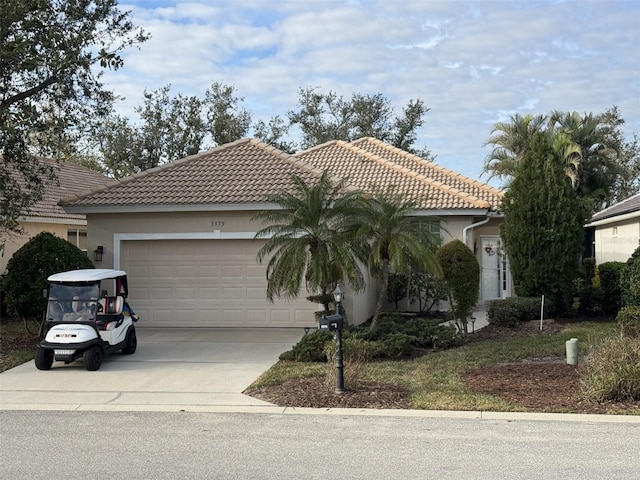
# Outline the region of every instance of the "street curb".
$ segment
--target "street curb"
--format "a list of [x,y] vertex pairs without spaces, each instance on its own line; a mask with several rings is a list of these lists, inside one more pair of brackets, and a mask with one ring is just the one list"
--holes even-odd
[[362,416],[430,418],[446,418],[487,421],[537,421],[603,423],[617,423],[640,424],[640,416],[632,415],[574,414],[552,413],[504,412],[470,411],[374,409],[342,408],[333,408],[281,407],[273,405],[240,406],[234,405],[170,405],[82,404],[0,404],[0,412],[15,411],[83,411],[106,412],[165,412],[240,414],[301,415]]

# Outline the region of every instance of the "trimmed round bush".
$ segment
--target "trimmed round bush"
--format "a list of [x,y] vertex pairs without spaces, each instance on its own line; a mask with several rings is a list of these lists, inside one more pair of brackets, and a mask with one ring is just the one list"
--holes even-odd
[[42,232],[31,239],[14,254],[7,264],[7,271],[3,281],[3,288],[8,314],[25,318],[40,318],[46,308],[46,300],[43,296],[43,291],[47,286],[47,278],[55,273],[71,270],[95,267],[84,252],[69,242],[48,232]]
[[[533,297],[510,297],[512,298],[493,300],[487,302],[487,318],[489,323],[514,328],[521,322],[535,320],[540,318],[540,314],[541,298]],[[545,297],[545,312],[551,311],[550,304]]]
[[621,306],[621,292],[620,283],[622,272],[625,266],[624,262],[606,262],[599,265],[598,268],[600,279],[600,286],[602,290],[603,297],[602,306],[604,312],[610,314],[617,313]]
[[460,240],[454,240],[437,249],[437,257],[441,265],[444,277],[448,287],[452,301],[451,307],[456,321],[460,324],[465,335],[467,331],[467,321],[478,301],[479,293],[480,268],[477,260],[472,251]]
[[304,336],[301,340],[288,351],[282,353],[279,357],[280,360],[286,360],[300,362],[323,362],[327,361],[327,357],[325,351],[328,343],[333,340],[333,336],[328,330],[316,330]]
[[633,305],[640,306],[640,247],[638,247],[627,261],[621,273],[620,283],[621,293],[621,306],[631,306]]

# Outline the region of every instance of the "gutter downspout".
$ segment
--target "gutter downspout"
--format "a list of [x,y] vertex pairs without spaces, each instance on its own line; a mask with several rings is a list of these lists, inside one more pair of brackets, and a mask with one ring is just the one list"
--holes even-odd
[[485,224],[489,222],[491,218],[491,213],[487,213],[487,218],[478,222],[468,225],[465,227],[463,229],[462,235],[463,239],[463,243],[468,247],[467,241],[467,237],[468,231],[477,227]]

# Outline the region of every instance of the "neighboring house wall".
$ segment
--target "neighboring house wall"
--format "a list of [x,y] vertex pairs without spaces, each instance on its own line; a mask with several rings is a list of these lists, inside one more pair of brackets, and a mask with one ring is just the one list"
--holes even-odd
[[593,215],[590,223],[584,226],[594,245],[588,245],[586,249],[587,253],[594,255],[597,264],[613,261],[626,262],[640,244],[640,192]]
[[[55,171],[56,179],[45,185],[42,198],[30,207],[29,211],[20,219],[20,226],[24,230],[24,234],[6,233],[0,234],[0,244],[5,243],[4,253],[0,257],[0,273],[4,272],[8,262],[15,252],[37,234],[43,232],[50,232],[59,237],[67,240],[83,250],[87,250],[86,221],[84,214],[69,214],[58,203],[61,198],[94,188],[98,189],[114,182],[100,173],[73,162],[57,161],[50,159],[38,157],[34,157],[32,161],[38,161],[48,165]],[[13,172],[22,188],[26,188],[18,172]],[[89,258],[94,259],[90,251]]]
[[[605,224],[595,226],[595,252],[597,264],[613,261],[626,262],[639,245],[640,235],[640,221],[637,217],[624,220],[613,221]],[[616,220],[616,216],[614,218],[610,220]]]
[[5,272],[9,260],[17,250],[18,250],[32,238],[38,234],[44,232],[49,232],[60,238],[67,240],[71,240],[69,237],[70,230],[84,234],[84,238],[80,238],[79,241],[72,243],[82,249],[86,250],[86,224],[84,221],[76,223],[62,223],[34,222],[26,221],[21,223],[23,230],[23,234],[11,233],[4,234],[0,240],[4,245],[4,250],[0,258],[0,273]]

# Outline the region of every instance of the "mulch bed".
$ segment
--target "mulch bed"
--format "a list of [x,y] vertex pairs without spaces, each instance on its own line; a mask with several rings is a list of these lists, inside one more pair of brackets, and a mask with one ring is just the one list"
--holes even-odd
[[[564,357],[527,358],[517,363],[499,364],[466,372],[463,377],[470,389],[476,392],[497,396],[515,405],[520,409],[541,412],[588,413],[605,413],[613,408],[619,413],[640,414],[640,402],[625,404],[620,403],[598,404],[585,401],[580,395],[580,374],[575,366],[567,365]],[[337,394],[328,386],[325,377],[311,377],[301,379],[289,380],[281,384],[244,392],[249,395],[281,406],[298,407],[335,408],[410,409],[411,403],[407,392],[397,385],[360,381],[356,389]],[[554,334],[562,331],[566,326],[567,321],[544,320],[542,331],[539,321],[527,322],[514,329],[490,325],[470,335],[469,341],[473,342],[496,338]]]

